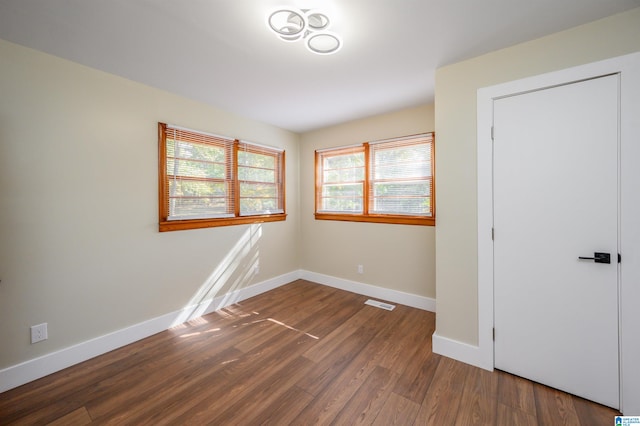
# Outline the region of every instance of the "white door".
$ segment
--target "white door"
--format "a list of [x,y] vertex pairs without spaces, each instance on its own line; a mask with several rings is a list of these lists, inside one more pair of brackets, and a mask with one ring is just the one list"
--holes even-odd
[[[611,75],[494,100],[494,283],[495,367],[614,408],[619,408],[618,285],[618,152],[619,76]],[[596,252],[610,254],[610,264],[578,257],[593,257]]]

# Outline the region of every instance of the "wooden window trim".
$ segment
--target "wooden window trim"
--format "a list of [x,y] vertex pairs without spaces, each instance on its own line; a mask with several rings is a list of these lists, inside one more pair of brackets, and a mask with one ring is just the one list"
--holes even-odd
[[369,213],[369,202],[370,198],[369,181],[369,177],[371,169],[369,160],[370,156],[370,147],[369,143],[363,143],[364,151],[364,159],[365,157],[364,166],[364,171],[363,194],[363,216],[368,218],[372,216]]
[[[370,158],[370,152],[369,143],[362,143],[365,154],[365,170],[363,204],[363,213],[329,213],[317,212],[321,203],[322,177],[322,167],[320,159],[324,150],[315,152],[315,202],[314,215],[316,220],[324,220],[377,223],[430,226],[435,226],[436,222],[435,187],[435,132],[429,132],[425,134],[431,136],[431,176],[430,180],[431,206],[432,215],[427,217],[423,216],[399,215],[373,214],[369,214]],[[353,151],[353,147],[331,149],[331,154],[338,155]]]
[[315,213],[315,220],[327,220],[340,221],[361,222],[382,223],[393,224],[417,225],[428,226],[435,226],[435,217],[423,217],[404,215],[374,215],[372,214],[367,216],[360,214],[341,214]]
[[[235,139],[233,146],[233,169],[228,177],[234,187],[233,196],[233,203],[234,217],[211,218],[199,219],[169,220],[169,185],[166,167],[167,155],[166,146],[167,124],[158,122],[158,200],[159,228],[160,232],[206,228],[213,227],[285,221],[287,216],[286,211],[285,153],[281,153],[282,157],[279,170],[276,170],[280,182],[282,213],[240,216],[240,197],[237,157],[240,143],[246,144]],[[259,153],[264,151],[255,150]]]

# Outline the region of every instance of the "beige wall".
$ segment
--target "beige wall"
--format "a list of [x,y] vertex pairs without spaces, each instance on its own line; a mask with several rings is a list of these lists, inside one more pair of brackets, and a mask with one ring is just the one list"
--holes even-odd
[[477,282],[476,135],[476,93],[479,88],[635,52],[640,50],[640,7],[628,12],[603,19],[598,21],[442,68],[436,71],[436,131],[438,139],[436,154],[437,173],[436,192],[438,223],[436,236],[437,332],[439,336],[476,345],[478,336]]
[[[191,303],[225,293],[231,287],[237,288],[299,269],[298,135],[249,120],[155,89],[0,40],[0,284],[0,369],[179,309]],[[287,220],[255,227],[241,226],[162,233],[157,232],[157,121],[161,121],[285,148],[287,161]],[[29,341],[29,326],[47,321],[50,339],[32,346]],[[260,274],[253,277],[248,268],[254,258],[260,259]],[[216,283],[208,279],[221,265],[229,268]],[[242,245],[250,229],[255,231],[250,244]],[[207,283],[215,288],[201,291]]]
[[[373,117],[319,130],[302,135],[300,151],[301,219],[302,228],[301,255],[302,269],[331,276],[435,299],[435,257],[434,247],[435,227],[314,220],[314,153],[316,149],[356,144],[368,141],[432,131],[434,127],[434,109],[432,104]],[[357,267],[361,263],[364,267],[364,274],[357,274]],[[436,152],[439,146],[436,134]]]

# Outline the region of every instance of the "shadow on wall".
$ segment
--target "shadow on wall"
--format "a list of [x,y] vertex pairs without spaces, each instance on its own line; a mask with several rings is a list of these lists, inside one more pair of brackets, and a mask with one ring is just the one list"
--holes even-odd
[[[171,327],[173,327],[234,303],[240,299],[240,289],[244,288],[259,271],[259,241],[262,236],[262,225],[252,223],[209,276],[176,318]],[[217,296],[223,289],[227,289],[223,296]]]

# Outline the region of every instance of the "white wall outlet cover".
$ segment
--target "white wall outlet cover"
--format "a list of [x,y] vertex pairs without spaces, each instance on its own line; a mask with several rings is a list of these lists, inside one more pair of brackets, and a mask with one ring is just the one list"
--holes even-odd
[[30,327],[31,333],[31,344],[35,343],[48,339],[47,323],[43,323],[38,325],[32,326]]

